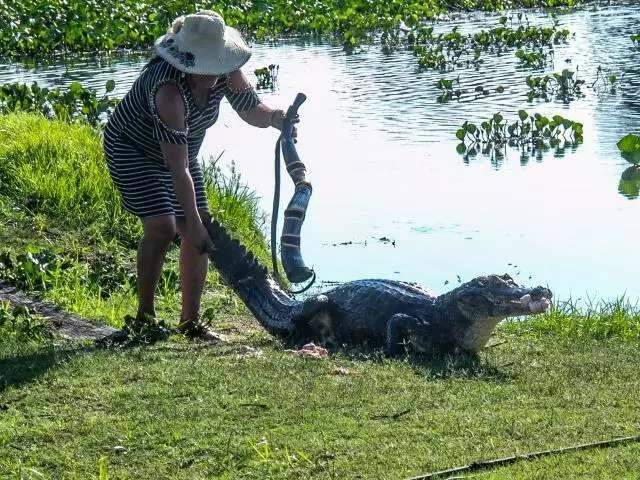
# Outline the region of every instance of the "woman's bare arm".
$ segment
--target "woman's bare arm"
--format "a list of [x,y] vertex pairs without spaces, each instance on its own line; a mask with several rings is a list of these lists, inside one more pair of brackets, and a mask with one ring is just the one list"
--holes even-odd
[[[160,142],[161,149],[167,166],[171,172],[177,198],[184,211],[186,221],[200,221],[196,201],[194,185],[188,169],[188,150],[186,144],[175,144]],[[156,96],[156,106],[159,116],[165,124],[174,129],[185,130],[185,122],[186,108],[179,90],[175,85],[167,84],[158,89]]]
[[[282,110],[272,108],[262,103],[260,103],[250,110],[239,112],[239,116],[246,122],[251,125],[261,128],[273,127],[280,130],[282,126],[282,121],[284,117]],[[239,69],[229,74],[229,86],[232,91],[241,91],[253,88],[244,75]]]
[[[213,245],[203,226],[197,207],[194,184],[188,168],[188,148],[186,144],[176,144],[160,142],[161,150],[167,166],[171,173],[176,197],[184,212],[186,229],[193,244],[202,249],[212,250]],[[155,100],[157,111],[161,119],[169,128],[183,131],[186,127],[185,123],[186,107],[179,89],[175,85],[167,84],[158,89]]]

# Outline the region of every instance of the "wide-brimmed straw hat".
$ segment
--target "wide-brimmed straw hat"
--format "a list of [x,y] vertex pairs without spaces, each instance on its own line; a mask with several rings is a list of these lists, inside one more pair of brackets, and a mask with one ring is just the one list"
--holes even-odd
[[179,70],[187,73],[205,75],[219,75],[229,73],[239,68],[247,62],[251,55],[251,48],[247,46],[240,33],[235,29],[225,25],[222,16],[215,12],[207,10],[177,18],[167,33],[155,42],[156,53]]

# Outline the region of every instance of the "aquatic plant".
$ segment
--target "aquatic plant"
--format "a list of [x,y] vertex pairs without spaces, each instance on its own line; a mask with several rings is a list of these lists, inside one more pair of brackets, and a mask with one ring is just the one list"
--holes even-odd
[[200,7],[209,8],[220,12],[228,24],[240,29],[251,38],[272,39],[293,34],[336,39],[348,48],[372,40],[372,32],[390,31],[402,20],[412,27],[452,10],[465,9],[499,10],[507,7],[561,5],[573,5],[577,0],[466,0],[454,6],[442,0],[423,1],[419,0],[332,0],[320,2],[313,0],[276,0],[237,2],[217,0],[205,4],[184,0],[171,0],[158,8],[158,3],[150,0],[41,0],[5,0],[0,3],[0,18],[8,20],[0,22],[0,55],[13,55],[58,52],[148,48],[156,38],[165,33],[167,27],[176,16],[195,11]]
[[253,71],[257,79],[256,89],[269,89],[273,90],[275,87],[279,70],[279,65],[271,64],[267,67],[258,68]]
[[622,78],[625,73],[618,74],[607,72],[601,67],[603,66],[598,66],[596,74],[596,80],[590,85],[598,94],[607,92],[611,94],[616,94]]
[[631,163],[636,164],[640,164],[640,135],[628,134],[618,141],[617,146],[621,154],[625,159]]
[[465,121],[461,128],[457,130],[456,136],[461,142],[457,147],[458,154],[475,155],[479,150],[485,153],[500,154],[500,149],[507,146],[524,147],[535,149],[547,149],[551,147],[563,148],[567,145],[582,143],[583,137],[583,125],[558,115],[549,118],[538,113],[532,115],[522,109],[518,113],[518,120],[509,124],[500,113],[496,113],[488,120],[483,122],[479,125]]
[[633,43],[635,47],[640,47],[640,34],[633,34],[635,35],[631,35],[630,38]]
[[[521,25],[516,29],[505,26],[506,17],[502,17],[500,26],[487,30],[483,30],[474,34],[463,35],[458,31],[458,27],[454,27],[451,32],[434,35],[433,28],[420,25],[409,31],[406,35],[406,40],[408,47],[418,58],[418,62],[421,67],[430,69],[447,70],[462,66],[474,66],[478,68],[483,61],[481,57],[484,52],[499,53],[512,48],[538,48],[541,52],[544,47],[553,48],[554,44],[566,42],[570,34],[568,30],[558,28],[557,21],[550,27]],[[524,60],[539,62],[536,54],[528,54]],[[400,36],[395,36],[395,46],[400,40]]]
[[[516,29],[505,27],[506,21],[501,21],[501,26],[485,31],[483,30],[470,36],[470,42],[473,47],[479,48],[485,51],[493,51],[500,52],[507,48],[520,48],[524,47],[535,48],[539,48],[545,46],[551,47],[558,44],[566,43],[571,33],[566,29],[559,29],[557,21],[551,27],[533,26],[520,26]],[[505,20],[507,18],[503,16],[501,20]]]
[[460,88],[453,89],[454,82],[459,86],[460,82],[459,77],[454,80],[449,80],[444,78],[440,79],[436,82],[436,87],[440,90],[441,94],[437,98],[437,102],[444,103],[449,101],[455,97],[455,98],[459,99],[463,92]]
[[105,84],[105,94],[99,98],[95,89],[87,88],[77,82],[73,82],[65,89],[57,88],[53,89],[42,88],[35,82],[30,85],[18,83],[12,83],[0,85],[0,113],[5,114],[13,112],[39,112],[47,117],[67,121],[81,120],[95,126],[106,121],[119,101],[109,97],[109,93],[115,89],[115,83],[112,79]]
[[546,64],[550,57],[550,53],[546,52],[541,49],[536,51],[527,51],[519,49],[515,52],[515,56],[520,60],[521,65],[525,68],[531,68],[536,69],[543,68]]
[[577,72],[565,69],[560,73],[554,73],[550,75],[538,76],[527,76],[526,83],[530,90],[527,94],[529,102],[536,98],[540,98],[548,100],[552,97],[567,102],[577,97],[584,96],[582,92],[581,88],[586,82],[577,78]]
[[[494,88],[487,88],[482,85],[478,85],[472,90],[464,89],[460,88],[460,79],[459,75],[456,79],[452,80],[443,78],[438,80],[436,83],[436,87],[440,90],[440,94],[437,98],[438,103],[445,103],[455,98],[457,100],[461,100],[463,95],[473,93],[474,97],[472,100],[480,97],[487,96],[493,93],[502,93],[506,90],[502,85]],[[456,84],[458,88],[454,88],[454,83]]]

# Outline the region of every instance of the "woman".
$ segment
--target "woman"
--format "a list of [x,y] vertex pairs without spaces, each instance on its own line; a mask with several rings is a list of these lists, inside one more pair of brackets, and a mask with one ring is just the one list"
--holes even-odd
[[168,33],[156,41],[155,48],[157,55],[146,67],[112,115],[105,130],[104,146],[110,174],[121,195],[124,208],[141,218],[144,233],[139,245],[137,259],[138,319],[155,318],[154,295],[166,253],[177,232],[183,240],[180,249],[180,269],[182,293],[182,309],[179,330],[191,337],[216,338],[199,320],[200,301],[208,266],[207,253],[214,249],[203,223],[209,216],[201,169],[197,158],[206,130],[216,122],[221,99],[225,96],[242,119],[256,127],[281,129],[284,113],[270,108],[261,103],[257,95],[240,70],[250,57],[251,51],[236,30],[225,25],[223,18],[215,12],[202,11],[175,20]]

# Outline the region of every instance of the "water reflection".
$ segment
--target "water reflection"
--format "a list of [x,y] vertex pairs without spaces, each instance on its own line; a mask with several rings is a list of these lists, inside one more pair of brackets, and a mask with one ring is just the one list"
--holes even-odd
[[626,169],[622,174],[619,184],[618,192],[629,199],[637,199],[640,195],[640,167],[634,165]]

